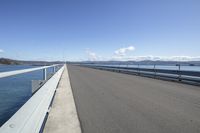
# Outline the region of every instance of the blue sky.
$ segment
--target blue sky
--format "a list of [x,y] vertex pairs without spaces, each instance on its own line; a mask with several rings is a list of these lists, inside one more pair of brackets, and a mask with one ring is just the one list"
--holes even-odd
[[167,58],[171,59],[179,57],[193,59],[200,59],[200,0],[31,0],[0,0],[0,57],[5,57],[17,59],[34,60],[104,60],[117,59],[121,60],[143,58]]

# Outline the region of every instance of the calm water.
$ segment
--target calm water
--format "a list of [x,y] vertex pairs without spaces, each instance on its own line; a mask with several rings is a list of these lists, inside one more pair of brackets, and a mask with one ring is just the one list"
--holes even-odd
[[[43,76],[43,74],[42,70],[38,70],[40,71],[36,71],[28,73],[18,75],[4,78],[0,78],[0,126],[4,123],[21,107],[31,96],[31,80],[41,80]],[[29,68],[33,68],[33,66],[25,66],[15,65],[11,66],[5,65],[1,66],[0,64],[0,72],[1,72],[24,69]],[[50,73],[54,70],[51,68],[50,67],[47,71],[47,73]]]

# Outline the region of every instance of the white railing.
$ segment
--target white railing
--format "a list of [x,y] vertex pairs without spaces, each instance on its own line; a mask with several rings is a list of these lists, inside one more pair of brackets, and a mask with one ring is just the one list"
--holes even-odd
[[[56,89],[63,71],[64,71],[64,66],[62,66],[43,86],[20,108],[4,125],[0,128],[0,133],[39,133],[42,127],[44,121],[47,114]],[[1,77],[5,77],[13,75],[20,74],[37,70],[48,68],[53,66],[49,66],[47,67],[33,68],[31,69],[21,70],[9,72],[0,73]]]
[[[0,78],[2,78],[16,75],[30,72],[40,70],[44,70],[45,72],[47,68],[59,66],[61,64],[55,64],[57,65],[46,66],[34,68],[19,70],[12,71],[6,72],[0,72]],[[54,70],[55,72],[55,67]],[[46,76],[45,74],[44,76]]]

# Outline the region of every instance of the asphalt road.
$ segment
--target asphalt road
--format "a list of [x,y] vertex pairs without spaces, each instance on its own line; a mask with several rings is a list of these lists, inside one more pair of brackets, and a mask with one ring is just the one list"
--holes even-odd
[[154,79],[136,76],[117,73],[70,65],[68,66],[73,91],[76,105],[83,133],[200,133],[200,87],[197,87],[173,82]]

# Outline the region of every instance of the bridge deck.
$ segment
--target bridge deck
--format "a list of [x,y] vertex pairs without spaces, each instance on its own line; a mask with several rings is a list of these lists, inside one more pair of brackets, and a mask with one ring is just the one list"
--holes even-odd
[[82,129],[83,133],[190,133],[200,133],[200,88],[193,86],[171,82],[136,76],[104,71],[75,66],[68,66],[73,91]]

